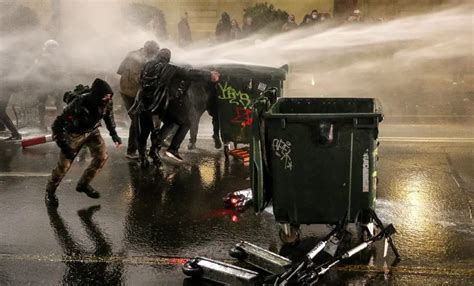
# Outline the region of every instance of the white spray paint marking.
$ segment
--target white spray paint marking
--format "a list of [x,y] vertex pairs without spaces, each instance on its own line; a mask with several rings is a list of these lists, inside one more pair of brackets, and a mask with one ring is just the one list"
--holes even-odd
[[293,167],[292,160],[290,156],[291,150],[291,145],[292,145],[290,141],[286,141],[282,139],[274,139],[272,143],[273,149],[276,156],[282,161],[284,161],[284,167],[285,169],[289,169],[291,171]]
[[362,191],[365,192],[369,192],[369,157],[368,150],[366,150],[363,155],[363,160],[362,169],[363,167],[362,174],[362,187],[363,185]]

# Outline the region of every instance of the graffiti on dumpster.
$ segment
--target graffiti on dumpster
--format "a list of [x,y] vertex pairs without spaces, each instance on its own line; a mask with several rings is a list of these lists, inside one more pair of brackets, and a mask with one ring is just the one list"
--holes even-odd
[[221,92],[218,98],[220,99],[229,101],[230,104],[234,104],[240,106],[244,108],[249,108],[251,104],[251,102],[249,94],[241,92],[230,85],[226,82],[225,82],[223,86],[220,82],[218,85],[220,87],[221,91]]
[[272,143],[273,149],[275,154],[280,160],[284,162],[284,167],[285,169],[289,169],[291,171],[293,166],[291,156],[290,158],[291,148],[291,142],[283,140],[284,139],[274,139]]
[[252,117],[251,116],[252,110],[249,108],[236,107],[235,110],[235,117],[231,119],[231,123],[238,124],[243,128],[252,125],[253,121]]

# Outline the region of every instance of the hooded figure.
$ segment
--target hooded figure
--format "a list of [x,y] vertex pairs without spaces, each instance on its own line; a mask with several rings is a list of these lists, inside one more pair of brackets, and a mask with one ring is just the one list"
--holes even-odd
[[111,136],[116,135],[115,128],[115,124],[112,109],[113,108],[112,101],[113,91],[108,83],[100,79],[96,79],[92,85],[89,93],[82,94],[72,100],[61,115],[57,117],[52,126],[53,134],[57,141],[62,139],[66,133],[82,134],[90,132],[96,129],[100,126],[101,119],[104,119],[106,126],[109,131]]
[[225,42],[230,40],[231,39],[231,35],[232,25],[230,17],[228,13],[224,12],[223,12],[219,21],[216,27],[215,36],[216,34],[216,40],[219,42]]
[[55,193],[59,184],[69,169],[76,155],[84,145],[89,148],[93,159],[88,167],[84,172],[78,183],[76,190],[83,193],[92,198],[99,198],[100,194],[89,185],[92,180],[104,164],[108,157],[106,150],[105,143],[98,128],[102,119],[103,119],[112,139],[118,147],[122,142],[115,129],[115,124],[113,114],[113,105],[112,101],[113,91],[108,83],[100,79],[96,79],[93,83],[89,93],[82,94],[73,99],[64,110],[62,114],[57,117],[52,126],[53,137],[61,151],[59,161],[50,178],[49,178],[46,190],[46,203],[51,206],[58,206],[58,201]]
[[[139,88],[139,78],[145,64],[155,58],[159,50],[159,46],[157,42],[151,40],[144,43],[144,47],[138,50],[130,52],[120,65],[117,72],[120,76],[120,93],[127,112],[132,107]],[[131,116],[131,122],[129,130],[129,136],[126,157],[130,159],[137,159],[137,150],[138,140],[136,132],[136,124],[135,118]]]
[[[189,109],[188,102],[185,92],[190,81],[218,81],[218,74],[208,71],[189,69],[176,66],[169,63],[171,58],[171,51],[167,49],[161,49],[155,60],[148,63],[145,66],[140,79],[140,91],[133,106],[130,111],[134,114],[139,117],[139,147],[138,149],[142,167],[146,167],[149,165],[146,155],[146,143],[149,133],[153,131],[151,138],[152,142],[149,155],[157,166],[162,165],[158,153],[161,147],[161,143],[168,135],[171,129],[176,125],[178,129],[175,134],[168,149],[165,153],[172,158],[178,161],[182,161],[182,158],[178,155],[178,150],[190,127],[190,123],[188,115]],[[153,123],[151,117],[154,114],[159,115],[164,124],[161,129],[154,130]]]

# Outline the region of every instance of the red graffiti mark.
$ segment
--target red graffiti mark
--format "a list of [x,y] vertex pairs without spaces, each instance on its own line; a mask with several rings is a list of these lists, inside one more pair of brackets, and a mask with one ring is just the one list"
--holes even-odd
[[251,116],[252,110],[249,108],[236,107],[235,110],[235,114],[237,115],[233,118],[231,120],[232,123],[240,124],[242,127],[242,128],[252,125],[253,121],[252,117]]

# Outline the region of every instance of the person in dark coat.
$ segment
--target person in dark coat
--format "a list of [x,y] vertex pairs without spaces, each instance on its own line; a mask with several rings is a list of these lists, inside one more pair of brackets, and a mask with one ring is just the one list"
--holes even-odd
[[104,165],[108,157],[105,143],[98,129],[103,119],[111,137],[117,147],[121,145],[122,141],[115,129],[116,127],[113,114],[113,105],[112,101],[113,91],[108,83],[100,79],[96,79],[92,84],[90,93],[82,94],[73,99],[66,107],[61,115],[56,118],[52,126],[53,138],[60,149],[59,161],[47,183],[45,200],[48,205],[54,206],[58,206],[58,200],[55,193],[58,186],[70,167],[74,159],[83,146],[87,146],[91,152],[92,158],[91,162],[84,172],[77,185],[76,190],[84,193],[91,198],[96,199],[100,197],[100,193],[91,187],[90,183]]
[[[139,87],[139,79],[144,66],[147,62],[154,59],[159,50],[159,45],[154,41],[146,41],[144,47],[138,50],[130,52],[120,65],[117,72],[120,76],[120,93],[126,109],[128,111],[134,103]],[[136,122],[135,117],[131,116],[131,124],[129,130],[129,136],[126,154],[126,157],[130,159],[138,159],[137,150],[137,142],[138,140],[136,132]]]
[[216,31],[215,32],[217,42],[226,42],[230,40],[231,40],[231,35],[232,25],[230,17],[228,13],[224,12],[223,12],[219,21],[216,27]]
[[[211,81],[217,81],[219,77],[218,73],[191,69],[183,68],[170,64],[171,54],[170,50],[166,49],[162,49],[158,54],[156,59],[146,64],[142,73],[140,81],[141,88],[131,112],[139,114],[139,152],[142,167],[147,167],[149,163],[146,156],[146,139],[149,133],[153,131],[152,136],[152,144],[149,155],[157,166],[161,165],[161,161],[158,155],[162,142],[169,134],[175,125],[179,126],[166,152],[166,155],[178,161],[183,161],[178,151],[190,127],[189,112],[189,101],[186,95],[186,91],[190,81],[196,80]],[[161,129],[155,130],[151,118],[152,114],[158,114],[163,123]]]
[[180,46],[184,47],[190,45],[192,42],[192,36],[190,26],[188,20],[188,14],[186,11],[178,24],[178,37],[179,35],[178,41],[180,45]]

